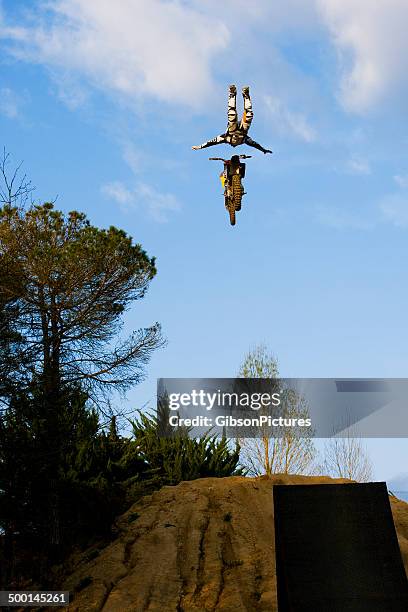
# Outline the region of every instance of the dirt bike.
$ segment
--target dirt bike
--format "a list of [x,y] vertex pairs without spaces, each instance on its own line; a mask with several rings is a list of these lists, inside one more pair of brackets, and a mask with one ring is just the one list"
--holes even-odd
[[245,172],[246,164],[241,162],[240,160],[250,158],[250,155],[234,155],[229,161],[222,158],[211,157],[210,160],[214,160],[223,161],[224,165],[224,169],[220,176],[224,189],[225,206],[229,213],[230,221],[231,225],[235,225],[236,221],[236,211],[241,210],[241,206],[242,198],[245,193],[243,189],[242,180],[245,176]]

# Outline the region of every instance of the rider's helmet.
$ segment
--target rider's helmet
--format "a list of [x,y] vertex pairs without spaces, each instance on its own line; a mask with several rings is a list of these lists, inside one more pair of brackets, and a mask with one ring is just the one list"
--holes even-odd
[[231,158],[231,163],[234,164],[239,164],[240,162],[240,160],[239,155],[233,155]]
[[239,134],[232,134],[231,137],[231,142],[232,146],[236,146],[240,144],[242,144],[242,136]]

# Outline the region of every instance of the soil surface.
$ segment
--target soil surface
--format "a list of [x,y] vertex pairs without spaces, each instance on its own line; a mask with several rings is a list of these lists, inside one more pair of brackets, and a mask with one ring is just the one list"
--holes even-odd
[[[68,612],[206,612],[277,611],[274,538],[273,501],[273,485],[278,484],[328,484],[349,483],[349,480],[318,477],[277,475],[272,477],[249,478],[239,477],[203,479],[181,483],[173,487],[165,487],[152,495],[144,497],[116,521],[117,538],[103,549],[92,548],[76,558],[77,567],[60,587],[75,594]],[[390,496],[391,506],[405,568],[408,574],[408,504]]]

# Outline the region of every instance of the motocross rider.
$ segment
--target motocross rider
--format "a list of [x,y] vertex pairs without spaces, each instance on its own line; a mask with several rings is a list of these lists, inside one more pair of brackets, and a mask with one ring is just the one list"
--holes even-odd
[[195,150],[201,149],[218,144],[227,143],[234,147],[244,144],[246,144],[263,152],[265,154],[273,151],[266,149],[249,137],[248,133],[253,117],[252,105],[249,93],[249,86],[242,87],[242,91],[244,102],[244,113],[241,121],[238,125],[238,117],[236,107],[236,86],[231,84],[229,88],[228,109],[228,124],[226,132],[198,146],[193,146],[192,149]]

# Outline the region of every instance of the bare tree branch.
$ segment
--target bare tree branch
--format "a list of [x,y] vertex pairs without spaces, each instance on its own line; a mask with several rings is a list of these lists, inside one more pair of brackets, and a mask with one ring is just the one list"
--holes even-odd
[[[292,427],[283,427],[279,437],[271,437],[270,428],[261,426],[253,433],[256,437],[239,440],[241,448],[241,462],[249,471],[250,475],[257,475],[279,473],[295,473],[310,474],[314,472],[314,460],[316,452],[312,437],[313,432],[309,430],[307,437],[299,436],[300,432]],[[278,367],[276,358],[270,353],[264,345],[260,345],[248,352],[238,372],[238,378],[253,378],[278,379]],[[286,390],[282,397],[282,402],[278,415],[287,418],[307,418],[309,414],[307,406],[302,398],[291,390]]]
[[346,478],[360,482],[369,482],[373,477],[373,466],[366,449],[364,447],[361,439],[355,436],[354,429],[350,425],[352,420],[347,416],[345,427],[347,433],[340,435],[334,435],[325,443],[323,463],[320,467],[320,472],[329,475],[333,477]]
[[31,180],[28,179],[26,174],[19,178],[18,177],[23,161],[20,162],[10,174],[8,170],[8,165],[10,161],[10,154],[3,146],[3,152],[0,158],[0,176],[1,180],[0,193],[0,203],[4,205],[24,207],[35,188],[32,184]]

